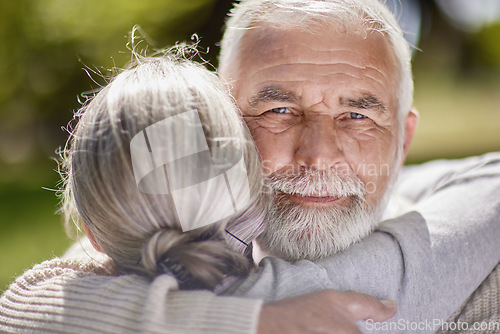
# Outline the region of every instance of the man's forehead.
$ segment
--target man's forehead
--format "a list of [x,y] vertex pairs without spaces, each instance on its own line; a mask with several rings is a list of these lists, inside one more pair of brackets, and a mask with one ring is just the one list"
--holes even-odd
[[358,64],[374,64],[389,68],[399,67],[391,43],[386,35],[377,31],[354,29],[343,29],[326,24],[322,28],[314,27],[309,29],[294,27],[278,27],[266,23],[262,23],[249,29],[242,38],[237,56],[239,61],[228,65],[245,66],[249,64],[260,66],[270,65],[274,62],[279,62],[285,57],[292,62],[307,61],[309,57],[314,57],[316,62],[329,63],[344,62],[346,57],[351,59],[355,53],[359,60]]
[[[377,32],[366,34],[359,34],[347,31],[328,30],[316,32],[297,30],[286,30],[269,25],[259,25],[248,31],[242,41],[237,61],[231,65],[230,75],[223,74],[226,79],[234,80],[233,91],[240,105],[251,108],[264,101],[298,102],[299,98],[309,99],[300,95],[313,92],[308,88],[321,89],[323,93],[331,95],[332,91],[348,86],[359,91],[366,90],[370,99],[355,103],[359,105],[375,105],[374,100],[383,101],[379,110],[392,107],[390,95],[395,94],[398,81],[398,63],[391,47],[385,36]],[[344,101],[363,98],[363,94],[357,93],[343,95]],[[340,95],[335,98],[338,105]]]

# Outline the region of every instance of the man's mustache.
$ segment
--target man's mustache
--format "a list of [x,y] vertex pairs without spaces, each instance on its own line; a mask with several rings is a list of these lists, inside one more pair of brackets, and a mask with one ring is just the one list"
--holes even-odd
[[283,193],[293,195],[319,197],[335,197],[356,196],[364,198],[366,191],[365,185],[359,177],[352,173],[341,172],[333,168],[324,170],[320,170],[312,168],[302,168],[298,170],[281,170],[270,174],[265,180],[265,190],[269,193]]

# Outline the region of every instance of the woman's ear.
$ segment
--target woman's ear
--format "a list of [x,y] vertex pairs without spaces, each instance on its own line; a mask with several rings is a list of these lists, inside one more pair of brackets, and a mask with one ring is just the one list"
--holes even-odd
[[104,253],[103,251],[96,241],[92,233],[88,227],[84,222],[81,222],[81,226],[84,232],[89,239],[91,243],[95,250],[99,252]]

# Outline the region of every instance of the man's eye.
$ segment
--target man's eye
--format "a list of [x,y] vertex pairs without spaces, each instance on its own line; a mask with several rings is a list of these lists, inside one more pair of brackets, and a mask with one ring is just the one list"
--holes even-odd
[[269,112],[281,114],[288,114],[292,112],[287,108],[285,107],[280,107],[278,108],[274,108],[269,110]]
[[366,116],[362,114],[354,112],[350,112],[349,114],[349,118],[352,119],[362,119],[366,118]]

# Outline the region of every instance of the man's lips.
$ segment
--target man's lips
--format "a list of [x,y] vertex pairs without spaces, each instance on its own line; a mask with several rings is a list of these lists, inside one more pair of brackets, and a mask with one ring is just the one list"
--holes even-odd
[[292,201],[298,204],[306,206],[323,207],[331,206],[336,203],[345,197],[329,196],[314,196],[310,195],[292,194],[286,194]]

